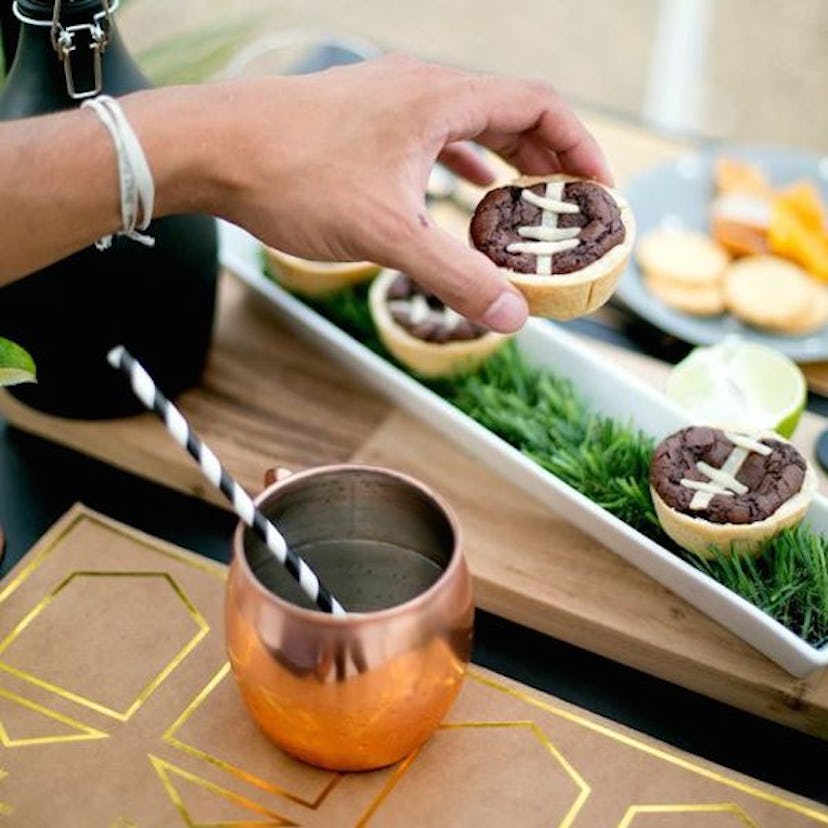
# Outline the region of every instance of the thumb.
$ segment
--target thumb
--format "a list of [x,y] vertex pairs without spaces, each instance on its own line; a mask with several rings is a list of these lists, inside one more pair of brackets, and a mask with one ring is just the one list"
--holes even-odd
[[460,314],[493,330],[504,333],[511,333],[519,329],[526,321],[528,314],[527,304],[523,296],[485,255],[468,247],[430,220],[420,223],[416,231],[394,250],[388,252],[388,264],[404,272]]

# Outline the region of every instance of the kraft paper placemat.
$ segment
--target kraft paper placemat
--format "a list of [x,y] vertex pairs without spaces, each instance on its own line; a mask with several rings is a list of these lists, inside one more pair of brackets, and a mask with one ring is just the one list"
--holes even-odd
[[474,666],[444,725],[424,748],[392,768],[370,773],[343,775],[312,768],[289,759],[261,735],[242,706],[225,658],[222,621],[225,568],[76,505],[0,583],[0,824],[25,828],[171,828],[175,826],[394,826],[563,826],[655,828],[718,828],[827,825],[827,808],[681,752],[552,697]]

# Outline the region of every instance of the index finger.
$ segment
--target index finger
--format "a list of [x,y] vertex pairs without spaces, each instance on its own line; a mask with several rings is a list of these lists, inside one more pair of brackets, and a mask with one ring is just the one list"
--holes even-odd
[[612,176],[599,145],[563,99],[553,88],[543,82],[482,75],[474,76],[460,87],[447,115],[450,141],[472,139],[502,155],[524,172],[539,174],[562,171],[612,184]]

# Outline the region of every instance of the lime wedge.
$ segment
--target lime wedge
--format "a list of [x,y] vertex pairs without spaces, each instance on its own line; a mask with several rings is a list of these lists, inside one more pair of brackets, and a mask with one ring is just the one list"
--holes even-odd
[[770,347],[729,337],[717,345],[696,348],[672,369],[667,381],[666,394],[689,412],[697,423],[746,432],[775,431],[786,438],[792,436],[807,401],[807,385],[803,373],[793,361]]
[[0,337],[0,386],[12,385],[27,382],[36,382],[36,369],[33,359],[23,348],[8,340]]

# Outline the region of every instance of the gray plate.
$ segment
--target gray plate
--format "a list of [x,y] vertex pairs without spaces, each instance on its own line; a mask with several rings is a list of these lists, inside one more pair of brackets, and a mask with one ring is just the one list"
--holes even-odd
[[[708,152],[686,155],[666,165],[656,167],[634,178],[624,190],[637,220],[639,237],[649,230],[661,226],[678,225],[706,233],[713,186],[713,170],[716,157],[741,158],[758,164],[773,184],[781,186],[806,177],[820,187],[824,203],[828,203],[828,158],[787,149],[722,147]],[[694,317],[668,307],[656,298],[646,289],[636,264],[632,262],[621,281],[615,295],[633,311],[659,328],[691,344],[713,344],[730,334],[770,346],[799,362],[810,362],[828,359],[828,326],[807,336],[784,336],[763,332],[745,325],[728,315],[714,318]]]

